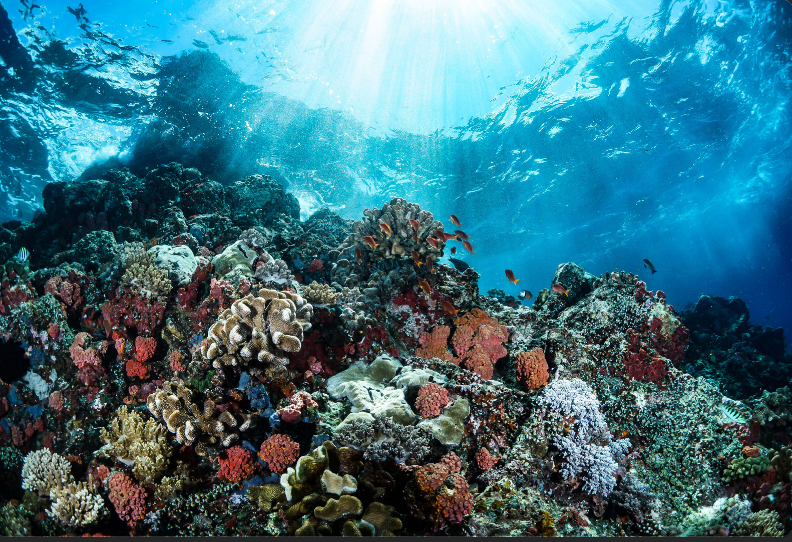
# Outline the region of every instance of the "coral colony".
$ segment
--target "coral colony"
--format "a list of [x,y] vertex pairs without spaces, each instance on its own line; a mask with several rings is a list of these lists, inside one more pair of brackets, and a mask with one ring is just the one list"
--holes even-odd
[[[0,472],[2,477],[0,530],[7,535],[724,535],[782,535],[790,532],[790,503],[792,394],[787,386],[791,364],[781,331],[749,325],[747,307],[739,300],[703,296],[691,310],[680,313],[634,274],[616,271],[596,277],[573,263],[563,263],[536,296],[524,291],[520,296],[530,307],[498,290],[478,294],[475,248],[456,214],[446,222],[398,197],[352,223],[324,209],[300,223],[298,202],[270,177],[254,175],[226,187],[174,162],[138,178],[124,170],[112,170],[101,179],[48,184],[43,194],[45,212],[29,223],[9,222],[0,226],[0,379]],[[467,252],[463,271],[441,262],[454,246]],[[520,280],[508,269],[506,278],[514,285]]]

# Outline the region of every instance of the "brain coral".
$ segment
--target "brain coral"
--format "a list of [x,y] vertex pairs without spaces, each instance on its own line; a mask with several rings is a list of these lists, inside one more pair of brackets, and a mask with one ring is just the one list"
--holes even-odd
[[279,292],[267,289],[261,289],[258,296],[249,295],[234,302],[231,307],[223,312],[215,323],[210,327],[207,340],[200,351],[203,356],[212,362],[215,368],[220,368],[224,365],[246,365],[255,360],[266,365],[285,366],[289,361],[284,357],[285,352],[296,352],[300,350],[304,331],[310,328],[310,319],[313,314],[313,307],[300,296],[289,292]]

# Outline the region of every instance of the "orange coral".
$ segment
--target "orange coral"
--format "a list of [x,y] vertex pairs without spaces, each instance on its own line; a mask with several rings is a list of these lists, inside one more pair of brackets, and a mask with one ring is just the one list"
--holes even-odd
[[492,468],[496,464],[500,457],[492,456],[486,448],[482,448],[476,453],[475,458],[477,463],[479,467],[482,471],[486,471]]
[[146,378],[148,375],[148,369],[146,365],[136,360],[129,360],[126,364],[126,372],[129,377],[138,377],[142,379]]
[[549,368],[542,348],[535,348],[517,355],[516,362],[516,380],[527,390],[536,390],[541,388],[547,384],[549,380]]
[[255,466],[252,455],[249,451],[239,446],[234,446],[224,451],[218,458],[220,466],[218,477],[230,481],[234,483],[238,483],[247,478],[254,472]]
[[447,390],[435,383],[428,383],[420,387],[415,405],[418,410],[421,417],[426,418],[438,416],[444,407],[448,405],[449,401],[449,396]]
[[450,331],[450,327],[442,325],[436,327],[430,332],[423,333],[419,339],[421,345],[416,351],[416,355],[425,359],[437,358],[446,361],[452,361],[452,356],[446,347]]
[[152,337],[144,337],[138,336],[135,340],[135,356],[138,361],[143,362],[148,361],[155,353],[157,345],[156,339]]
[[146,492],[124,473],[116,472],[106,479],[107,486],[110,490],[108,497],[112,503],[119,517],[126,522],[130,527],[134,527],[137,522],[144,517],[145,509]]
[[262,443],[260,450],[259,457],[268,464],[270,471],[277,474],[284,472],[288,466],[296,462],[299,456],[299,444],[286,435],[281,434],[277,434],[271,436]]

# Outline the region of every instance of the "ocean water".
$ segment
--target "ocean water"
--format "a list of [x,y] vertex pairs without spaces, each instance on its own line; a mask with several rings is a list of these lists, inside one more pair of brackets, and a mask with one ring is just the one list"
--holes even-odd
[[[353,221],[399,197],[416,204],[442,222],[447,233],[459,227],[471,238],[472,254],[455,241],[456,255],[445,251],[434,263],[450,265],[449,255],[475,268],[480,295],[497,289],[519,306],[519,292],[550,289],[558,265],[571,261],[597,277],[617,270],[639,276],[647,290],[662,291],[677,313],[692,308],[702,294],[744,300],[753,325],[792,330],[792,3],[786,0],[622,1],[517,0],[155,1],[4,1],[0,2],[0,221],[11,232],[22,222],[43,223],[46,186],[108,178],[121,167],[140,180],[161,165],[176,162],[227,188],[253,173],[271,176],[298,204],[302,223],[324,208]],[[737,345],[704,347],[715,333],[697,332],[697,359],[684,359],[692,373],[714,376],[700,365],[710,358],[730,365],[733,375],[760,373]],[[108,323],[89,329],[96,341],[103,331],[124,359],[124,341],[158,337],[157,357],[179,366],[159,329],[114,335]],[[763,376],[746,388],[722,382],[721,391],[743,401],[789,384],[788,371]],[[2,355],[12,360],[19,345],[29,363],[47,349],[4,329]],[[283,231],[275,242],[301,283],[309,262],[284,256],[299,241]],[[55,266],[54,253],[39,236],[27,263],[36,268]],[[117,287],[120,275],[88,266],[98,285]],[[145,387],[128,364],[113,377],[127,386]],[[207,332],[203,328],[183,343],[180,356],[192,355]],[[71,244],[96,227],[83,212]],[[116,228],[116,240],[153,242],[154,230],[139,239]],[[53,389],[39,373],[35,382],[48,398]],[[55,199],[46,217],[71,208]],[[68,313],[74,333],[90,326]],[[327,349],[358,338],[356,329],[341,342],[325,341]],[[462,534],[492,533],[477,523]],[[24,260],[14,244],[7,261]],[[234,241],[226,239],[209,248],[219,251]],[[708,530],[731,523],[709,519]],[[519,328],[522,316],[503,316]],[[201,392],[212,387],[204,370]],[[315,254],[329,268],[334,257]],[[258,453],[263,437],[247,446]],[[504,271],[512,271],[519,282],[511,284]],[[122,534],[117,524],[101,532]],[[20,428],[38,416],[17,419]],[[410,534],[424,531],[405,521]],[[226,211],[236,221],[234,200]],[[781,522],[789,533],[788,509]],[[662,355],[679,364],[670,350]]]
[[[499,287],[514,295],[523,287],[535,291],[549,286],[546,278],[560,262],[574,261],[596,275],[616,268],[646,275],[642,260],[648,257],[658,270],[648,285],[665,290],[671,303],[682,309],[703,293],[745,299],[755,323],[791,329],[790,183],[792,166],[787,158],[792,140],[788,2],[590,2],[584,7],[574,2],[448,2],[425,3],[416,1],[315,3],[251,2],[225,3],[144,2],[132,11],[122,2],[83,3],[83,12],[65,3],[3,3],[20,48],[3,80],[0,220],[29,219],[41,206],[40,191],[47,182],[77,178],[88,169],[120,162],[136,170],[172,160],[195,166],[217,181],[230,182],[250,173],[271,173],[299,198],[303,220],[323,205],[351,220],[395,196],[404,197],[443,217],[455,212],[476,242],[476,255],[463,257],[481,273],[481,291]],[[521,288],[510,286],[502,270],[514,269]]]

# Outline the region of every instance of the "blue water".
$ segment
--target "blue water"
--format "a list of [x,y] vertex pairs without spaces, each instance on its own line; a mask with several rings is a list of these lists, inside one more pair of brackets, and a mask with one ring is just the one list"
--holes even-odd
[[[703,293],[744,298],[756,324],[792,328],[792,188],[792,115],[789,110],[792,96],[792,4],[786,1],[618,2],[415,0],[307,2],[106,2],[23,2],[1,2],[13,31],[4,35],[0,86],[0,221],[31,218],[41,206],[41,188],[50,181],[96,176],[111,165],[123,164],[138,172],[171,159],[197,167],[216,180],[229,183],[251,173],[271,173],[299,198],[304,219],[323,205],[353,220],[396,195],[415,201],[445,221],[454,212],[471,238],[476,254],[461,256],[481,273],[480,289],[501,288],[511,294],[548,287],[557,264],[572,260],[597,275],[616,268],[640,273],[651,289],[664,289],[670,302],[681,309]],[[508,283],[503,270],[509,268],[521,279],[518,287]],[[641,259],[650,258],[659,271],[650,277]],[[7,35],[15,35],[21,46],[9,53]]]

